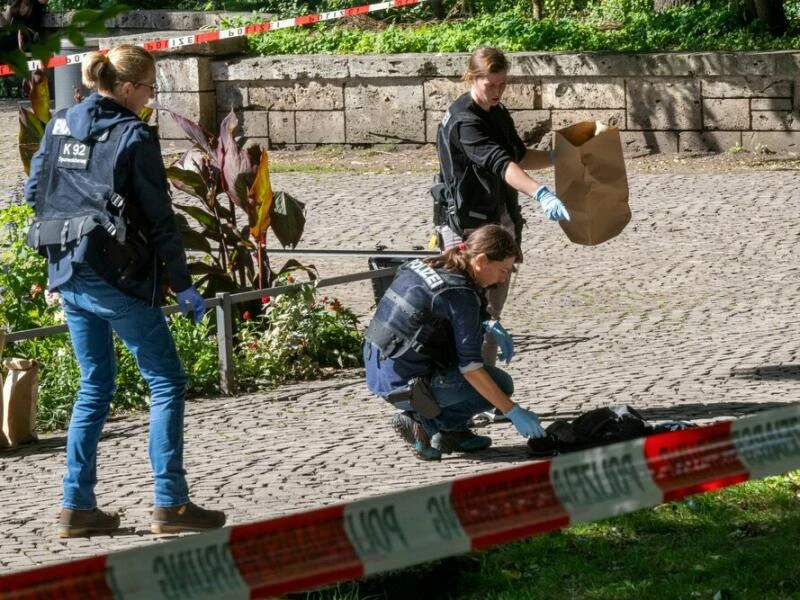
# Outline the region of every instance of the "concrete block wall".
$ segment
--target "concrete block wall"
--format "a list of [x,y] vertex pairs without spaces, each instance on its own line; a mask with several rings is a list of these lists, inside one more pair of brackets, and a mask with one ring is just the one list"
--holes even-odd
[[[529,145],[548,147],[553,131],[580,120],[600,120],[618,126],[628,155],[658,152],[723,152],[737,145],[750,150],[759,146],[779,152],[800,152],[800,51],[740,53],[672,53],[635,55],[512,53],[511,79],[503,100],[514,116],[519,132]],[[468,54],[407,54],[391,55],[229,57],[169,56],[159,60],[159,83],[161,100],[210,126],[220,122],[231,109],[239,115],[245,135],[274,147],[299,147],[332,144],[359,146],[378,144],[434,144],[438,124],[449,103],[468,88],[461,78]],[[160,131],[165,140],[181,134],[168,125]]]

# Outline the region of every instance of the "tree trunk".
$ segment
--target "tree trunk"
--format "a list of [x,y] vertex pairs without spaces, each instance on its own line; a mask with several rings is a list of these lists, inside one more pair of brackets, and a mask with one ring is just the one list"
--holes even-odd
[[654,12],[661,12],[670,9],[685,6],[689,6],[695,4],[696,0],[654,0]]
[[543,15],[543,0],[532,0],[532,18],[534,21],[538,21],[542,19]]
[[745,12],[748,22],[757,19],[765,23],[771,34],[775,36],[783,35],[788,30],[788,22],[784,9],[783,0],[745,0]]

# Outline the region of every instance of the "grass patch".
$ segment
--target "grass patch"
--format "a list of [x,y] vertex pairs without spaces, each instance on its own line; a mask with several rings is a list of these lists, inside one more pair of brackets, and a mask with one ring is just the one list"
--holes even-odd
[[800,532],[799,471],[756,481],[607,520],[582,525],[463,556],[451,558],[313,592],[291,595],[289,599],[320,600],[398,600],[408,598],[483,600],[591,600],[760,599],[784,599],[800,597],[800,565],[795,557],[795,544]]

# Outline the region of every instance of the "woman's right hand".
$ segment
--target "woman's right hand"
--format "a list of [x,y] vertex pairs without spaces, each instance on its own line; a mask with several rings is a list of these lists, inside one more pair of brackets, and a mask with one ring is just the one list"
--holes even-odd
[[539,202],[541,207],[547,218],[553,221],[570,220],[570,216],[563,202],[546,186],[542,185],[537,190],[534,195],[535,200]]
[[521,435],[527,438],[543,438],[547,435],[544,429],[540,425],[538,416],[533,412],[523,408],[516,403],[513,408],[504,414],[509,418]]

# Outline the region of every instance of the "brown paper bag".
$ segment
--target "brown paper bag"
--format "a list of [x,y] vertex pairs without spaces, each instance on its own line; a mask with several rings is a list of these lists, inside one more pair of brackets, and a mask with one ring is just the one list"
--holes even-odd
[[39,372],[39,363],[34,360],[18,358],[8,358],[3,362],[8,371],[5,383],[2,389],[2,426],[0,430],[0,446],[13,446],[38,440],[35,430],[38,394]]
[[558,222],[572,242],[587,245],[596,245],[613,238],[621,232],[630,220],[631,214],[628,202],[629,192],[621,143],[618,130],[598,122],[580,122],[555,132],[555,167],[556,195],[565,203],[571,220]]

